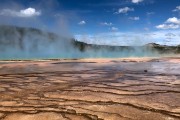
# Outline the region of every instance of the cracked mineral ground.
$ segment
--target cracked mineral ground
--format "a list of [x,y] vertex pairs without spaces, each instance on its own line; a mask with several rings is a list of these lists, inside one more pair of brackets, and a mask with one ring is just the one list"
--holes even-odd
[[120,59],[82,59],[66,60],[18,61],[0,61],[0,119],[3,120],[180,120],[180,58],[122,58]]

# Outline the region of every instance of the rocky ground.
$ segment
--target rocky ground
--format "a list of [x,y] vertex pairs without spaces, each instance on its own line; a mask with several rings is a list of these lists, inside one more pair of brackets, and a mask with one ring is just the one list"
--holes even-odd
[[91,59],[73,60],[39,61],[0,61],[0,119],[3,120],[103,120],[101,119],[110,120],[176,120],[180,119],[180,58],[158,58],[154,59],[150,58],[134,58],[129,59]]

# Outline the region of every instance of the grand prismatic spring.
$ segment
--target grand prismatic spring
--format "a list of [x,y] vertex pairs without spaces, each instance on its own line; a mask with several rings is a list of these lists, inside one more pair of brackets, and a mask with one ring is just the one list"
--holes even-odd
[[180,0],[174,0],[94,0],[30,0],[1,0],[0,7],[0,120],[180,120],[180,23]]

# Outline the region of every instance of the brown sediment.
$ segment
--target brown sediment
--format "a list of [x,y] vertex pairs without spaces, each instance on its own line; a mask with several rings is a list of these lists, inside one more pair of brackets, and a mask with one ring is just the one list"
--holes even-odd
[[[180,119],[180,72],[180,58],[132,58],[130,59],[124,58],[122,59],[91,59],[50,61],[23,61],[3,62],[0,65],[0,119],[5,120],[73,120],[119,120],[176,120]],[[147,69],[147,73],[143,71]]]

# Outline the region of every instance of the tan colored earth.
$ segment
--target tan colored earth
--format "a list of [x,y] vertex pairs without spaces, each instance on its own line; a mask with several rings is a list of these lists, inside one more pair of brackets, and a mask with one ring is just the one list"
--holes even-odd
[[3,120],[180,120],[180,58],[122,58],[120,59],[85,59],[63,60],[21,61],[0,61],[0,119]]

